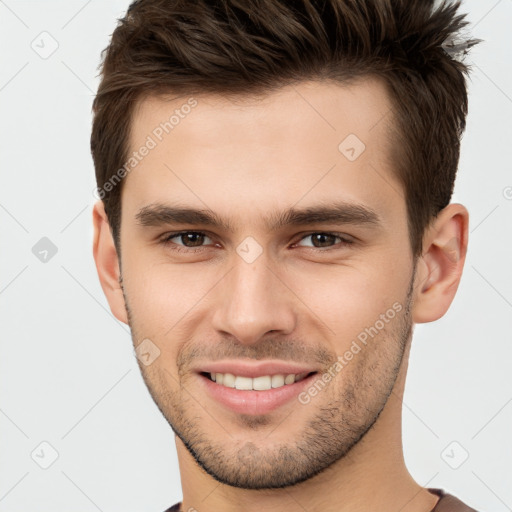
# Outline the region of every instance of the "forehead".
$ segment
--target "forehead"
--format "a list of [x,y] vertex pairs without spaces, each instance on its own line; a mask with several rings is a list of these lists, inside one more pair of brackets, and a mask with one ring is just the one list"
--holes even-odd
[[226,212],[251,208],[254,214],[280,206],[289,206],[300,201],[306,206],[316,200],[331,201],[338,199],[370,203],[384,209],[403,199],[400,185],[393,176],[388,139],[391,105],[387,90],[380,80],[369,78],[350,85],[344,85],[322,82],[305,82],[284,87],[264,96],[240,95],[230,97],[212,94],[174,97],[170,96],[147,97],[138,104],[133,114],[129,154],[139,153],[137,163],[128,174],[123,189],[123,209],[135,211],[151,203],[179,202]]
[[[178,143],[181,137],[201,147],[212,142],[221,142],[225,145],[229,138],[233,145],[243,138],[244,144],[274,141],[282,141],[285,137],[298,142],[304,137],[322,139],[327,136],[326,142],[336,143],[344,134],[353,133],[365,141],[381,143],[380,136],[384,134],[386,122],[382,122],[391,109],[390,97],[383,81],[373,77],[367,77],[349,85],[323,81],[310,81],[282,87],[266,94],[230,95],[208,94],[189,96],[162,95],[145,97],[137,103],[132,119],[130,145],[134,149],[150,134],[159,142],[171,144],[173,138]],[[254,137],[247,138],[249,130]]]

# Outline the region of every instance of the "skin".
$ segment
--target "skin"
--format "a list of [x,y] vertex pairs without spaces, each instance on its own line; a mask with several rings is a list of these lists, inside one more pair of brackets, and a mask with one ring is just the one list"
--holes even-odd
[[[149,367],[138,363],[152,396],[175,432],[183,493],[183,510],[212,511],[392,511],[429,512],[439,499],[415,482],[404,464],[400,416],[413,324],[434,321],[443,316],[454,298],[464,267],[468,234],[468,211],[460,204],[449,204],[425,232],[422,257],[413,262],[408,235],[404,191],[392,172],[389,151],[390,99],[383,84],[374,78],[347,86],[323,82],[306,82],[282,88],[263,97],[196,95],[197,106],[124,178],[119,258],[101,201],[94,206],[94,256],[102,287],[115,317],[130,325],[135,347],[148,337],[161,353]],[[401,308],[307,405],[294,399],[266,415],[236,414],[209,397],[193,369],[205,362],[225,357],[265,360],[308,361],[324,373],[360,334],[396,304]],[[341,200],[364,205],[376,211],[382,223],[378,226],[325,223],[268,229],[264,219],[289,208],[315,206]],[[209,209],[230,223],[232,230],[199,224],[143,226],[136,219],[141,208],[159,203]],[[131,148],[139,148],[154,129],[189,98],[153,97],[142,100],[133,117]],[[355,161],[349,161],[337,148],[348,134],[356,134],[367,148]],[[197,253],[179,236],[164,244],[161,237],[183,230],[205,232]],[[263,252],[249,264],[235,250],[248,235],[254,238]],[[333,233],[316,249],[314,233]],[[345,245],[337,236],[349,237],[354,243]]]

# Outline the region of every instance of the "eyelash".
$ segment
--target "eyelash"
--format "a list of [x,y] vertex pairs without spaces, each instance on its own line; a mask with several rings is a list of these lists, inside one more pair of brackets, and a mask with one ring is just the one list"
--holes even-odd
[[[193,253],[202,252],[205,248],[205,246],[191,247],[182,246],[171,242],[171,239],[178,237],[178,236],[192,233],[202,235],[211,238],[207,233],[199,231],[182,231],[174,233],[166,234],[161,241],[163,245],[168,247],[172,250],[178,252]],[[323,235],[333,236],[341,240],[341,243],[345,246],[353,245],[354,241],[343,236],[341,234],[329,232],[315,231],[316,232],[311,232],[305,235],[296,242],[294,244],[314,235],[322,234]],[[318,247],[306,247],[316,252],[325,252],[338,249],[334,246],[322,248]]]

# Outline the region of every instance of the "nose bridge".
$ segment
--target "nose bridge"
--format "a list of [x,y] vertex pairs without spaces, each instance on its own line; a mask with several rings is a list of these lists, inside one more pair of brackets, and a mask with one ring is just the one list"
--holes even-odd
[[282,334],[291,332],[295,324],[291,294],[286,292],[286,288],[270,267],[267,257],[263,254],[258,258],[250,263],[240,259],[232,270],[223,281],[221,298],[217,304],[213,320],[215,329],[234,335],[241,343],[255,343],[269,331],[278,331]]

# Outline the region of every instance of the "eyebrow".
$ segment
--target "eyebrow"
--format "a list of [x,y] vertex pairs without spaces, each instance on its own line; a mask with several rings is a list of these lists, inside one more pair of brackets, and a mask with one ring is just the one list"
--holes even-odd
[[[361,204],[340,202],[331,204],[314,206],[298,209],[293,207],[269,216],[264,221],[268,230],[274,231],[287,226],[293,226],[319,224],[356,225],[374,227],[380,227],[382,223],[380,217],[373,209]],[[142,207],[135,216],[136,220],[141,226],[156,227],[169,224],[190,224],[210,226],[230,232],[234,231],[233,225],[229,221],[222,218],[211,210],[161,204],[157,203]]]

